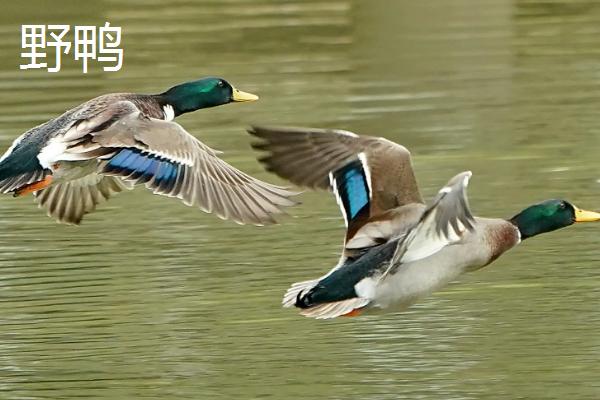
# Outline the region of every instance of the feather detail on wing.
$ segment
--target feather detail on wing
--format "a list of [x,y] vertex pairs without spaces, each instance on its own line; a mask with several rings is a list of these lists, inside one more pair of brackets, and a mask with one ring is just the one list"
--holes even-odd
[[340,130],[326,130],[307,128],[270,127],[255,127],[248,129],[249,133],[263,140],[263,142],[252,144],[253,148],[270,153],[258,160],[265,164],[266,169],[297,185],[311,188],[330,189],[329,174],[356,158],[361,151],[365,139],[351,132]]
[[102,176],[94,173],[81,178],[54,185],[34,193],[36,202],[40,208],[45,208],[48,215],[60,222],[70,224],[79,224],[85,214],[92,212],[100,202],[105,201],[115,194],[124,190],[134,188],[131,184],[118,177],[114,177]]
[[155,194],[179,198],[187,205],[196,206],[207,212],[212,212],[224,219],[231,219],[239,223],[248,223],[259,225],[275,223],[274,215],[283,213],[283,208],[297,203],[289,198],[295,194],[283,188],[262,181],[240,171],[218,158],[217,152],[200,142],[177,123],[146,117],[129,101],[121,101],[110,106],[104,113],[97,116],[97,121],[86,121],[85,126],[79,125],[67,136],[72,141],[63,157],[81,159],[91,154],[101,160],[100,173],[120,177],[135,184],[142,183]]
[[470,210],[466,194],[466,189],[472,173],[468,171],[459,174],[454,177],[441,189],[431,205],[426,209],[417,225],[409,231],[396,250],[388,269],[382,278],[391,273],[402,264],[425,258],[439,251],[446,246],[459,242],[465,232],[474,228],[474,218]]
[[15,192],[19,189],[34,183],[38,182],[43,181],[46,176],[50,174],[50,171],[46,169],[39,169],[11,176],[10,176],[0,181],[0,193],[6,193]]
[[342,212],[346,226],[347,226],[361,216],[368,218],[369,212],[369,204],[371,196],[370,185],[367,178],[368,174],[365,171],[367,166],[359,159],[350,162],[341,168],[329,174],[332,189]]
[[348,131],[307,128],[273,127],[260,127],[254,126],[247,131],[262,140],[252,145],[254,148],[269,153],[258,160],[264,164],[266,169],[297,185],[306,187],[333,190],[347,225],[346,240],[350,241],[369,219],[390,210],[407,204],[422,203],[412,168],[410,154],[406,148],[383,138],[360,136]]
[[311,188],[330,189],[329,174],[342,168],[352,161],[359,160],[365,167],[366,180],[374,202],[374,214],[383,211],[413,202],[422,203],[412,168],[410,153],[405,147],[386,139],[368,136],[360,136],[349,131],[330,129],[254,126],[247,130],[252,135],[262,140],[252,145],[255,149],[268,152],[258,160],[264,164],[266,169],[297,185]]
[[424,204],[414,203],[390,210],[371,219],[365,224],[346,242],[344,251],[346,255],[351,255],[357,250],[361,251],[385,243],[391,239],[398,239],[404,236],[408,230],[415,226],[426,208]]

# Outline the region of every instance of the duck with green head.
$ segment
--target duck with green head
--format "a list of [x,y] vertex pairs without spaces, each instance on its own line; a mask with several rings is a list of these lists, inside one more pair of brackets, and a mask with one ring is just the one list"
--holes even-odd
[[422,297],[454,280],[463,273],[476,270],[489,264],[525,239],[581,222],[600,221],[600,213],[581,210],[565,200],[549,200],[530,206],[508,220],[473,217],[468,203],[466,189],[471,175],[469,171],[456,175],[442,188],[429,206],[425,205],[419,192],[411,163],[410,154],[406,148],[383,138],[360,136],[348,131],[295,128],[253,127],[249,132],[263,140],[253,146],[269,153],[261,159],[268,170],[298,185],[313,188],[332,189],[338,201],[347,227],[342,257],[332,270],[320,278],[293,284],[284,296],[283,303],[285,307],[297,306],[303,315],[318,318],[330,318],[361,313],[404,309]]
[[273,216],[282,212],[282,207],[292,205],[291,192],[249,176],[218,158],[217,152],[205,145],[172,120],[181,114],[235,102],[257,101],[258,96],[236,89],[222,78],[210,77],[177,85],[160,94],[114,93],[100,96],[86,102],[43,124],[33,128],[18,137],[0,159],[0,192],[20,196],[32,192],[40,207],[46,208],[48,215],[63,223],[78,224],[86,213],[93,211],[98,203],[125,189],[130,189],[136,184],[143,184],[154,193],[180,199],[186,204],[237,222],[261,225],[275,222]]

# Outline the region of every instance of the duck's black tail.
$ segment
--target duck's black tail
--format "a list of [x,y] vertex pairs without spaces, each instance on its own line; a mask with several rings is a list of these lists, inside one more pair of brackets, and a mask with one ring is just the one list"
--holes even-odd
[[315,302],[313,298],[314,293],[320,289],[319,284],[320,280],[299,282],[292,285],[288,290],[282,302],[284,307],[288,307],[295,306],[301,309],[300,313],[305,316],[320,319],[329,319],[344,315],[352,316],[357,315],[359,311],[370,303],[369,299],[357,297],[334,301],[329,301],[321,303]]
[[0,159],[0,193],[6,193],[13,192],[29,184],[43,180],[50,172],[41,165],[37,157],[39,150],[36,146],[28,146],[24,143],[20,142],[15,142]]

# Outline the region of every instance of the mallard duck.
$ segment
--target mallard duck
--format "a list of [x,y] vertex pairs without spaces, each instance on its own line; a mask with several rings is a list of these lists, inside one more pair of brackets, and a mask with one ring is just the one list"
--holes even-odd
[[600,221],[600,213],[581,210],[565,200],[549,200],[530,206],[508,220],[473,217],[465,193],[472,172],[467,171],[456,175],[442,188],[429,206],[424,205],[415,180],[409,151],[404,147],[383,138],[360,136],[348,131],[295,128],[252,127],[248,132],[261,139],[254,148],[270,152],[260,160],[268,170],[297,185],[312,188],[332,189],[338,201],[347,227],[342,258],[330,272],[320,278],[293,284],[282,299],[284,307],[297,306],[303,315],[318,318],[332,318],[343,315],[351,316],[366,312],[404,309],[422,297],[454,280],[463,273],[484,267],[525,239],[579,222]]
[[280,213],[282,207],[295,204],[290,198],[293,193],[247,175],[218,158],[218,152],[206,146],[172,119],[184,113],[234,102],[256,101],[258,96],[236,89],[222,78],[210,77],[177,85],[162,93],[153,95],[126,93],[107,94],[88,101],[45,123],[31,129],[16,139],[0,159],[0,192],[20,196],[32,192],[38,205],[46,209],[48,215],[63,223],[79,224],[85,214],[92,212],[100,201],[107,200],[114,194],[142,183],[155,194],[180,198],[185,204],[236,222],[261,225],[275,222],[273,215]]

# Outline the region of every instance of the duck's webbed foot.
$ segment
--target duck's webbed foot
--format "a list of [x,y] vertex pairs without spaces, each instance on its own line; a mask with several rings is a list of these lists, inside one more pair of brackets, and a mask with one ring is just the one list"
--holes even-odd
[[21,196],[41,190],[47,187],[51,184],[53,179],[52,175],[47,175],[43,180],[28,184],[20,188],[13,191],[13,197],[17,197]]

